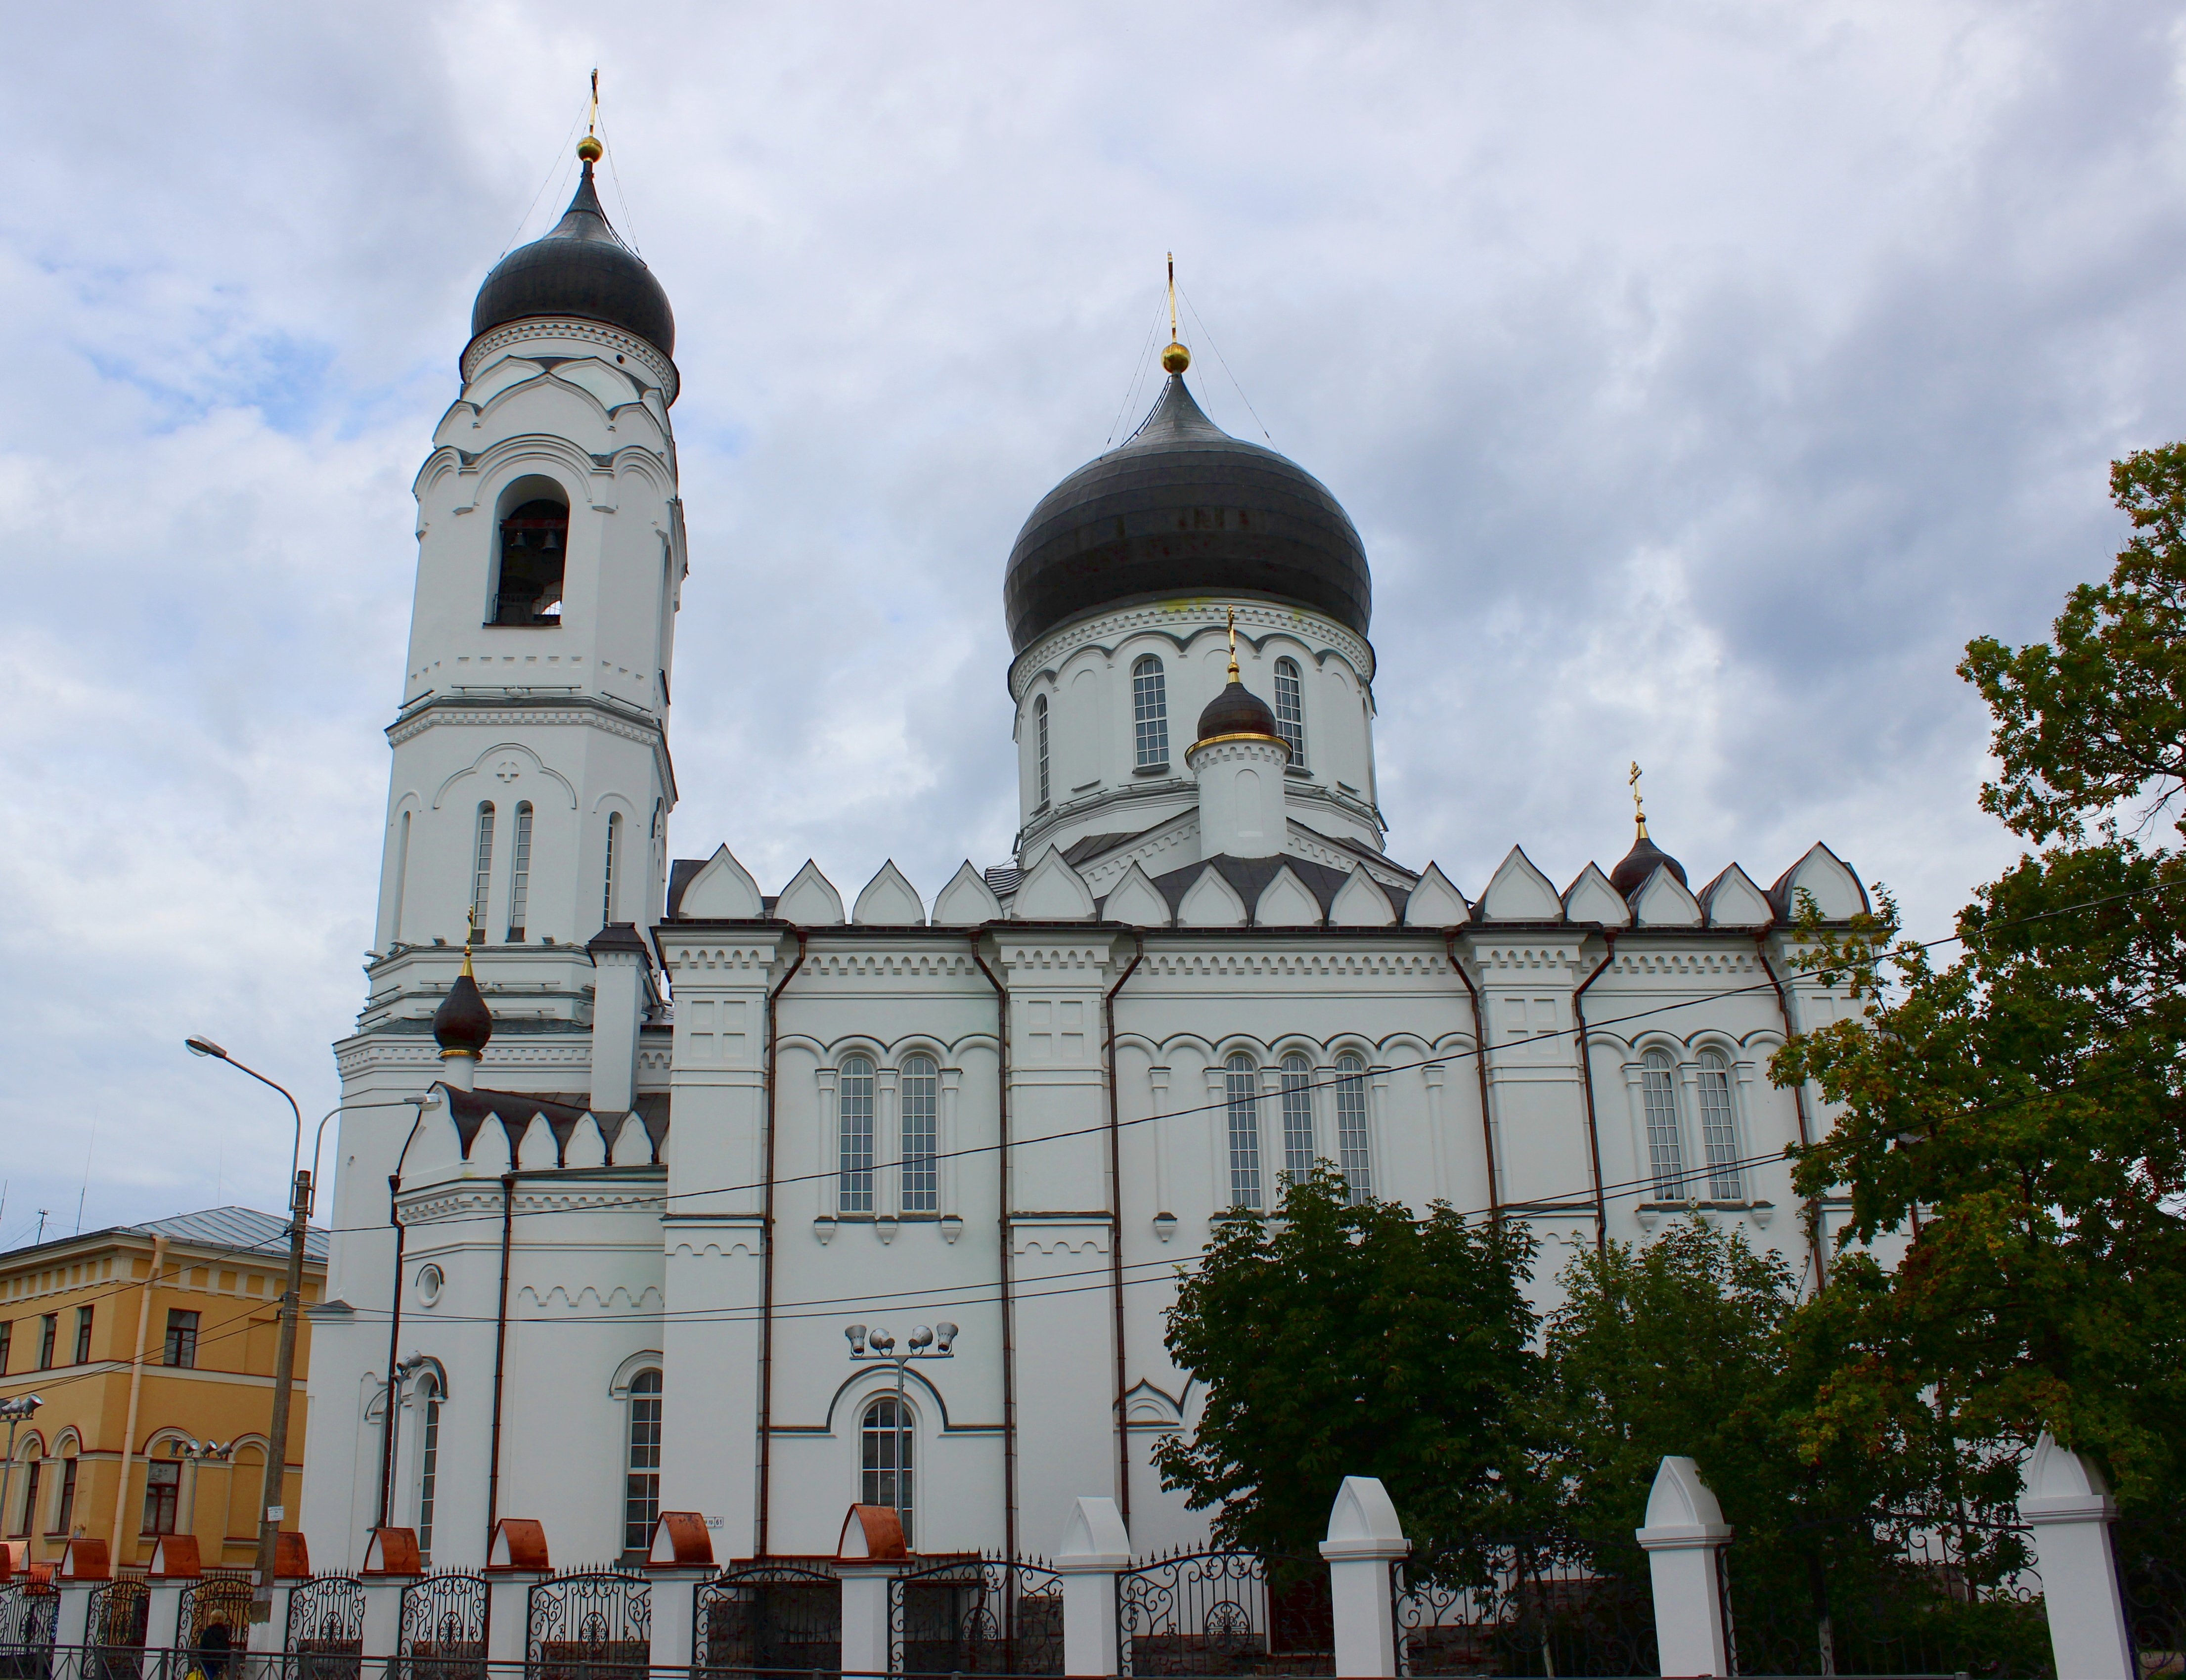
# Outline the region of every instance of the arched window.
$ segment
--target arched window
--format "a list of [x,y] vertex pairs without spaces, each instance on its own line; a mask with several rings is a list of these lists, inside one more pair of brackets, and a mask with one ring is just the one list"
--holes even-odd
[[1300,669],[1293,659],[1286,658],[1277,660],[1275,668],[1275,709],[1278,734],[1291,747],[1291,768],[1303,768],[1307,761]]
[[181,1474],[181,1464],[170,1460],[165,1462],[148,1459],[141,1533],[149,1536],[171,1535],[176,1532]]
[[70,1442],[62,1445],[61,1479],[56,1501],[54,1519],[48,1532],[59,1535],[68,1536],[72,1527],[74,1510],[78,1487],[78,1442]]
[[938,1177],[935,1160],[938,1102],[938,1072],[933,1058],[919,1053],[905,1060],[900,1074],[902,1190],[901,1207],[905,1212],[933,1212],[938,1211]]
[[1049,708],[1047,698],[1043,695],[1035,697],[1033,709],[1034,724],[1037,770],[1037,806],[1043,809],[1049,804],[1051,794]]
[[1231,1206],[1244,1208],[1258,1208],[1261,1204],[1260,1151],[1258,1124],[1258,1073],[1252,1056],[1241,1051],[1228,1058],[1225,1072]]
[[534,813],[530,802],[520,802],[517,807],[510,890],[507,942],[519,943],[524,940],[528,904],[528,888]]
[[399,941],[401,934],[403,905],[406,888],[406,871],[412,813],[406,809],[401,815],[395,848],[395,876],[389,933],[390,943]]
[[611,924],[616,920],[619,869],[624,841],[622,813],[610,813],[607,829],[604,866],[603,926]]
[[552,625],[560,624],[569,519],[569,508],[560,501],[541,498],[524,502],[502,521],[499,535],[499,561],[493,621],[496,625]]
[[1300,1179],[1310,1173],[1315,1157],[1311,1062],[1303,1054],[1293,1053],[1286,1056],[1281,1065],[1281,1083],[1285,1173],[1288,1179]]
[[860,1432],[861,1458],[861,1504],[891,1507],[898,1511],[907,1544],[913,1537],[913,1434],[908,1407],[900,1408],[896,1397],[892,1394],[873,1399],[864,1410]]
[[843,1062],[838,1079],[838,1122],[839,1128],[838,1211],[844,1212],[870,1213],[874,1211],[873,1185],[874,1128],[874,1074],[872,1063],[863,1056],[852,1056]]
[[1137,659],[1133,668],[1133,695],[1136,765],[1140,768],[1164,767],[1169,761],[1164,670],[1160,659],[1150,655]]
[[437,1488],[437,1456],[442,1399],[437,1379],[429,1373],[422,1379],[418,1390],[418,1403],[423,1420],[419,1451],[419,1466],[416,1531],[421,1561],[429,1565],[433,1541]]
[[489,801],[480,803],[477,809],[473,892],[471,900],[471,919],[478,932],[476,937],[482,938],[487,915],[495,825],[495,806]]
[[630,1411],[625,1504],[625,1551],[647,1553],[659,1510],[662,1373],[655,1369],[636,1374],[629,1386]]
[[1710,1197],[1718,1201],[1737,1201],[1742,1196],[1742,1175],[1738,1165],[1739,1152],[1726,1060],[1720,1053],[1710,1050],[1701,1056],[1697,1086],[1701,1137],[1710,1179]]
[[1658,1201],[1673,1201],[1684,1199],[1685,1190],[1681,1142],[1676,1108],[1673,1063],[1668,1052],[1658,1049],[1647,1051],[1643,1059],[1643,1101],[1654,1195]]
[[1372,1196],[1367,1119],[1367,1095],[1363,1060],[1356,1054],[1346,1052],[1337,1060],[1336,1107],[1339,1164],[1345,1178],[1352,1205],[1357,1205]]

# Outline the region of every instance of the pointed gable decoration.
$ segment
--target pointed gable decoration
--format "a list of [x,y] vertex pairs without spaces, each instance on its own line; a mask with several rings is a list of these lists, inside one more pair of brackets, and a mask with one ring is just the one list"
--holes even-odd
[[974,927],[1001,917],[1002,912],[999,900],[981,874],[967,859],[938,896],[933,906],[932,921],[938,927]]
[[1435,864],[1432,862],[1412,891],[1404,907],[1404,920],[1405,926],[1422,927],[1451,927],[1470,922],[1472,908]]
[[1562,896],[1563,914],[1572,921],[1622,927],[1629,923],[1632,916],[1628,905],[1595,864],[1590,861]]
[[1244,926],[1247,918],[1242,899],[1212,864],[1202,865],[1201,874],[1184,894],[1177,910],[1177,926],[1187,927],[1230,927]]
[[776,905],[776,916],[799,927],[831,926],[844,923],[844,907],[838,891],[810,859],[782,891]]
[[1519,848],[1515,845],[1496,871],[1483,896],[1482,909],[1487,920],[1551,921],[1562,920],[1562,903],[1549,881]]
[[1011,914],[1018,919],[1038,921],[1092,920],[1096,908],[1093,896],[1079,874],[1063,860],[1060,851],[1051,845],[1023,877],[1013,899]]
[[918,893],[890,859],[859,893],[852,916],[853,922],[866,926],[920,926],[925,922],[925,909]]
[[1710,927],[1762,927],[1774,921],[1772,908],[1767,897],[1735,861],[1703,888],[1698,897]]
[[1103,920],[1135,927],[1165,927],[1170,923],[1170,911],[1166,899],[1146,876],[1138,863],[1135,860],[1107,896],[1101,910]]
[[[1362,867],[1355,867],[1335,894],[1327,919],[1331,927],[1378,927],[1393,925],[1397,918],[1387,893]],[[1456,897],[1457,904],[1463,905],[1461,897]]]
[[765,915],[762,896],[755,881],[723,843],[687,886],[677,908],[680,917],[696,920],[738,920],[759,918]]
[[1633,906],[1636,921],[1640,926],[1699,926],[1702,920],[1700,904],[1666,863],[1657,866],[1634,896]]
[[1854,872],[1824,844],[1818,843],[1777,881],[1771,894],[1781,916],[1787,921],[1796,920],[1799,913],[1798,894],[1802,891],[1811,894],[1825,920],[1845,920],[1869,910],[1868,899]]
[[1281,866],[1261,893],[1253,912],[1253,925],[1264,927],[1316,927],[1321,925],[1321,912],[1317,900],[1286,864]]

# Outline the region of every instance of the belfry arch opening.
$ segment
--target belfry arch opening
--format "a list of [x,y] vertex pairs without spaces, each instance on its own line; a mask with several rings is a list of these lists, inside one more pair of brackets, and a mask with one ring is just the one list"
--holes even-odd
[[504,494],[496,537],[495,573],[490,623],[503,626],[554,626],[561,623],[570,510],[565,495],[552,479],[532,476],[518,481]]

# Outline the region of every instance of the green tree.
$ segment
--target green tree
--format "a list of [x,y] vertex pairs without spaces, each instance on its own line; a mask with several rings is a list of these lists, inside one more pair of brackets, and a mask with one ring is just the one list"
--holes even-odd
[[1422,1220],[1399,1204],[1370,1200],[1351,1206],[1342,1176],[1325,1166],[1287,1187],[1274,1218],[1239,1216],[1223,1224],[1167,1315],[1167,1342],[1174,1359],[1207,1388],[1204,1414],[1193,1437],[1169,1436],[1153,1454],[1167,1488],[1185,1490],[1191,1509],[1211,1509],[1217,1541],[1270,1555],[1314,1554],[1343,1476],[1375,1475],[1385,1482],[1419,1553],[1463,1554],[1480,1531],[1501,1528],[1525,1452],[1517,1413],[1539,1369],[1530,1344],[1537,1325],[1523,1291],[1533,1245],[1518,1225],[1474,1225],[1439,1201]]

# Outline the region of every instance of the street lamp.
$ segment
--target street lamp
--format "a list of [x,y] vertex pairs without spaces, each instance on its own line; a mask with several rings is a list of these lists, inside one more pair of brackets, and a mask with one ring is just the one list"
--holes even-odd
[[16,1432],[20,1423],[29,1419],[43,1403],[41,1396],[31,1393],[0,1401],[0,1416],[8,1421],[8,1431],[5,1460],[0,1462],[0,1519],[3,1519],[8,1510],[8,1481],[12,1475]]
[[905,1396],[905,1374],[910,1360],[952,1358],[953,1342],[960,1332],[956,1324],[942,1321],[933,1326],[916,1325],[910,1331],[904,1351],[898,1354],[894,1336],[885,1329],[871,1330],[862,1323],[846,1325],[844,1332],[850,1344],[852,1362],[887,1362],[895,1366],[894,1464],[891,1504],[904,1521],[905,1543],[910,1543],[910,1505],[906,1490],[910,1470],[910,1435]]

